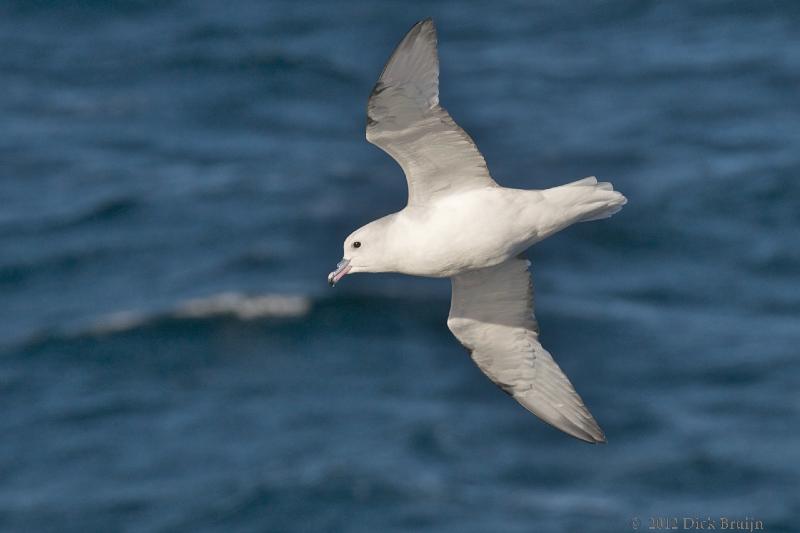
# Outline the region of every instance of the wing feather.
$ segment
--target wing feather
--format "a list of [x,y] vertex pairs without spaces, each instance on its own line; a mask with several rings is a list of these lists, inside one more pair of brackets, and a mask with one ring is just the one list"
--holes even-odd
[[399,44],[387,63],[369,98],[367,109],[366,140],[382,149],[398,162],[407,177],[409,193],[408,205],[424,205],[443,195],[478,187],[496,186],[490,175],[484,159],[474,142],[465,131],[456,124],[444,108],[439,105],[439,68],[436,31],[432,19],[426,19],[416,24]]
[[531,412],[555,427],[579,439],[592,443],[606,442],[605,436],[564,373],[538,340],[539,332],[533,313],[533,289],[529,271],[530,261],[522,258],[515,258],[496,266],[459,275],[452,278],[452,298],[448,327],[462,344],[469,350],[474,361],[489,378]]

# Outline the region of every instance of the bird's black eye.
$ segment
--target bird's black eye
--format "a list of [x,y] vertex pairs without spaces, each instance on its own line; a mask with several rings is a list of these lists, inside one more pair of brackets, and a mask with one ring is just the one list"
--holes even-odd
[[352,243],[352,246],[355,248],[359,248],[361,247],[361,243],[360,241],[356,241]]

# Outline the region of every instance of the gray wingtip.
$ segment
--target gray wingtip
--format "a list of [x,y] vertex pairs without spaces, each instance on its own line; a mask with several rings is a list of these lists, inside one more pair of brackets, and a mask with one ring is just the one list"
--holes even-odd
[[599,435],[595,435],[593,436],[593,440],[589,441],[585,441],[590,443],[591,444],[607,444],[607,439],[605,435],[601,431]]
[[576,419],[574,416],[568,415],[569,411],[555,412],[543,410],[541,405],[532,404],[528,402],[526,398],[514,394],[514,398],[525,408],[546,423],[551,426],[578,440],[591,444],[605,444],[607,441],[605,434],[591,414],[581,403],[582,412],[577,412],[581,419]]
[[435,43],[438,41],[437,35],[436,26],[432,17],[428,17],[417,22],[407,33],[404,39],[405,42],[411,42],[417,38],[420,34],[426,33],[430,35],[430,39]]
[[580,426],[569,424],[565,425],[559,424],[560,425],[550,424],[558,429],[571,436],[583,442],[591,444],[607,444],[607,439],[604,433],[596,423],[595,424]]

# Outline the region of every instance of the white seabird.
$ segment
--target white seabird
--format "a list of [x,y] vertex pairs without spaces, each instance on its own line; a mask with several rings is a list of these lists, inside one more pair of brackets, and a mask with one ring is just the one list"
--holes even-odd
[[627,200],[608,183],[599,183],[594,176],[546,190],[523,190],[500,187],[491,177],[483,157],[468,134],[457,125],[439,102],[437,40],[433,21],[429,18],[416,24],[394,50],[368,100],[366,138],[394,158],[402,168],[408,181],[408,205],[402,210],[369,223],[351,234],[344,242],[344,257],[328,280],[332,286],[348,273],[367,272],[392,272],[431,277],[451,277],[452,299],[447,325],[456,338],[467,348],[478,367],[498,386],[536,416],[572,436],[590,443],[606,442],[605,436],[562,370],[538,341],[539,331],[533,312],[533,293],[528,260],[521,255],[535,243],[576,222],[607,218],[620,210]]

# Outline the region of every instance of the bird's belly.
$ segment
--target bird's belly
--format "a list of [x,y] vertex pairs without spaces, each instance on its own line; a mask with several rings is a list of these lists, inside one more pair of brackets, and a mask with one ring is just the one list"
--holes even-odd
[[517,255],[529,246],[530,229],[524,222],[514,204],[492,196],[481,198],[471,198],[467,196],[454,205],[446,204],[430,212],[424,221],[424,234],[415,245],[404,273],[430,277],[448,277],[469,271],[496,265]]

